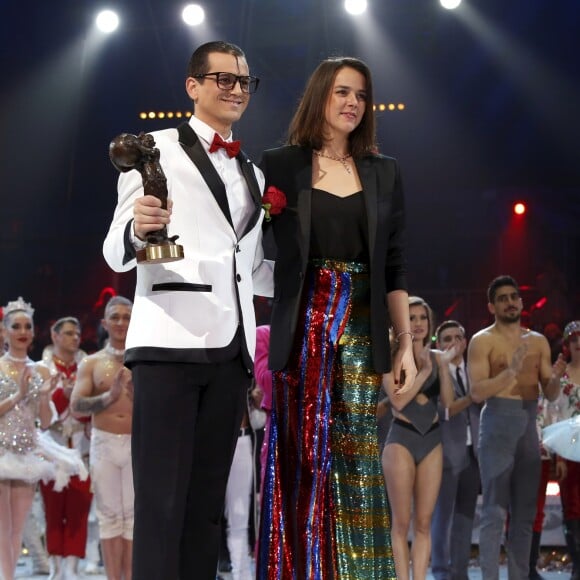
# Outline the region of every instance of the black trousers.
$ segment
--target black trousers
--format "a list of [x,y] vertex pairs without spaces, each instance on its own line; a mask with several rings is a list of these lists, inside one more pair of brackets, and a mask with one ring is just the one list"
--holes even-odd
[[220,534],[220,524],[228,475],[245,407],[250,380],[241,356],[231,361],[218,363],[136,363],[132,366],[134,389],[134,405],[132,443],[132,457],[135,493],[135,513],[133,559],[133,580],[214,580],[216,575]]

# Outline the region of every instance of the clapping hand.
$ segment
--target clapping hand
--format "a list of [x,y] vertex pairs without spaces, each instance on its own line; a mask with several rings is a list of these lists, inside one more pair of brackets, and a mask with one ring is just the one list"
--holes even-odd
[[[57,386],[59,381],[61,378],[61,374],[54,374],[45,379],[42,384],[39,390],[39,394],[45,396],[50,396]],[[29,376],[28,380],[30,380],[32,369],[27,368],[25,372],[29,371]],[[69,392],[69,397],[72,390],[72,386]]]
[[63,392],[67,399],[70,399],[74,386],[76,379],[76,375],[72,374],[70,377],[66,377],[60,373],[56,375],[53,375],[57,377],[57,378],[61,380],[61,384]]
[[32,375],[32,371],[31,367],[27,365],[21,375],[18,384],[18,399],[19,401],[24,399],[28,396],[29,392],[29,385]]
[[130,397],[132,397],[132,374],[130,370],[123,366],[119,370],[115,376],[112,383],[109,391],[109,395],[111,403],[116,402],[120,397],[124,389],[128,389],[129,383],[131,386],[130,388],[131,392]]
[[516,350],[513,355],[512,360],[509,366],[510,370],[512,370],[517,375],[522,368],[523,362],[527,353],[528,349],[527,343],[522,343]]
[[563,375],[566,369],[567,364],[564,356],[561,352],[552,367],[553,374],[555,378],[560,379]]
[[459,346],[456,344],[452,344],[450,347],[443,351],[437,351],[437,357],[439,365],[443,366],[449,364],[457,355],[459,351]]

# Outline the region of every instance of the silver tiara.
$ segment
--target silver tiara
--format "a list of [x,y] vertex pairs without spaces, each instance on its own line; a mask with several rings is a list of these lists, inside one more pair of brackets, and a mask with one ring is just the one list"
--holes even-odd
[[18,311],[23,311],[32,317],[34,313],[34,309],[32,308],[31,303],[26,303],[20,295],[17,300],[13,301],[9,301],[6,306],[3,307],[3,313],[4,317],[13,312]]
[[566,326],[563,333],[563,340],[565,341],[569,339],[573,334],[577,334],[580,333],[580,320],[575,320],[577,321],[573,321],[566,325]]

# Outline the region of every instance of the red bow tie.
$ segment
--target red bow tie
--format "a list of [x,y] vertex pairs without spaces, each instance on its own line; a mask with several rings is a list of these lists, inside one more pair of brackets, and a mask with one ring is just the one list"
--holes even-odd
[[213,141],[210,146],[209,151],[211,153],[216,152],[220,148],[224,148],[229,157],[232,158],[237,156],[240,150],[240,141],[227,142],[222,139],[219,134],[215,133],[214,136]]

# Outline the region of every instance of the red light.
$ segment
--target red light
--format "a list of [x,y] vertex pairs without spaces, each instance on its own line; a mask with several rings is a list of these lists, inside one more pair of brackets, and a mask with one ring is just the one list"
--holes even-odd
[[526,211],[526,206],[523,202],[514,203],[513,210],[516,215],[523,215]]
[[107,286],[108,287],[103,287],[101,291],[97,300],[93,306],[95,310],[103,306],[106,300],[108,301],[110,298],[117,295],[117,293],[114,288]]
[[545,297],[540,298],[534,305],[535,310],[536,309],[540,309],[544,307],[547,302],[547,297],[543,296]]

